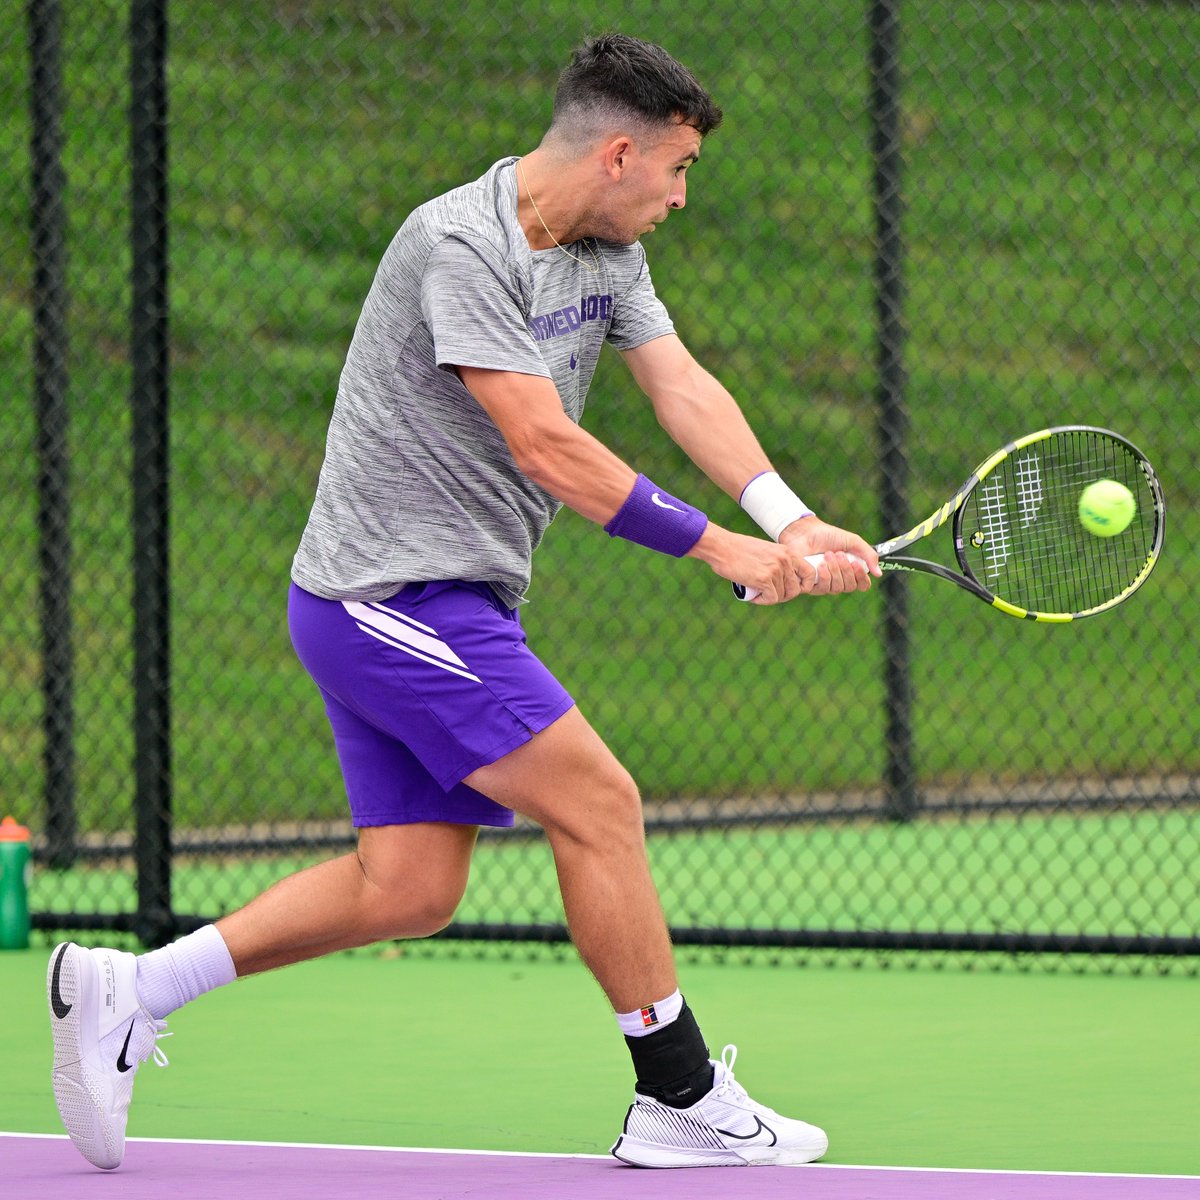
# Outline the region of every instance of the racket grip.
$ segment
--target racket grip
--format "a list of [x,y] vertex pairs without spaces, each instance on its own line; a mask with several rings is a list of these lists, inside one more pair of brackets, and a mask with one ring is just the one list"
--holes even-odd
[[[753,600],[761,594],[760,590],[750,586],[740,584],[735,582],[732,586],[735,596],[739,600],[748,602]],[[815,568],[819,568],[824,561],[824,553],[819,553],[805,556],[805,560]],[[853,560],[865,566],[864,560],[852,554],[848,556]]]

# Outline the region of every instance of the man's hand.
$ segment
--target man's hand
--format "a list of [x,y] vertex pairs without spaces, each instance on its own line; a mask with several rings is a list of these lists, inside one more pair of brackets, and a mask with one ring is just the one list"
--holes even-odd
[[[779,544],[798,554],[803,568],[816,575],[815,581],[802,589],[805,593],[818,595],[869,590],[872,578],[881,576],[877,553],[872,546],[859,536],[810,516],[794,522],[780,534]],[[825,554],[824,564],[815,569],[804,560],[808,555]],[[771,603],[759,597],[755,603]]]
[[[760,594],[753,603],[767,605],[788,601],[802,594],[822,595],[869,589],[872,575],[879,575],[878,559],[872,547],[859,537],[810,517],[793,524],[782,533],[779,545],[765,539],[737,534],[711,523],[688,555],[705,561],[720,577],[755,588]],[[818,568],[805,561],[806,554],[826,553],[825,562]],[[856,563],[849,555],[856,555],[866,566]]]

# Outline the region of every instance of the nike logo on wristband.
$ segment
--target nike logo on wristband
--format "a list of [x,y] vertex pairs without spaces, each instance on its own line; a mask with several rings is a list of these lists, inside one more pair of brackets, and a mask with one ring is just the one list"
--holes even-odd
[[651,497],[652,503],[661,508],[667,509],[678,512],[683,512],[684,510],[663,500],[657,491],[652,493]]

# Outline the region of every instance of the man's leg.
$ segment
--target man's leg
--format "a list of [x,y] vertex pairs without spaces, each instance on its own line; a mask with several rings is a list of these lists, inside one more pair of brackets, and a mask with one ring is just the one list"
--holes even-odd
[[[611,1002],[626,1036],[637,1079],[637,1090],[676,1107],[689,1106],[711,1089],[714,1075],[709,1052],[694,1017],[680,996],[668,929],[647,860],[640,797],[631,777],[575,707],[520,747],[467,777],[466,784],[543,826],[554,855],[567,922],[576,948]],[[653,1012],[657,1023],[647,1037],[638,1013]]]
[[575,707],[519,748],[468,776],[464,783],[535,821],[544,829],[554,855],[567,920],[576,948],[617,1012],[625,1012],[672,993],[678,985],[666,924],[646,856],[640,799],[634,781],[580,713]]
[[47,983],[54,1047],[53,1086],[63,1124],[78,1150],[94,1165],[110,1170],[122,1162],[128,1109],[138,1066],[153,1055],[161,1066],[167,1061],[157,1046],[167,1015],[205,991],[242,976],[387,938],[427,936],[448,924],[466,885],[476,825],[422,823],[364,828],[357,852],[286,877],[238,912],[171,945],[141,956],[105,948],[89,950],[71,943],[60,944],[51,955]]
[[361,828],[357,851],[282,879],[242,909],[216,922],[240,977],[381,940],[426,937],[447,926],[465,890],[478,827],[472,825],[423,823]]
[[[633,779],[574,707],[519,748],[466,777],[467,785],[541,824],[553,850],[568,924],[579,953],[612,1003],[624,1031],[637,1076],[636,1094],[612,1153],[624,1161],[640,1166],[665,1167],[807,1163],[822,1156],[828,1144],[822,1129],[784,1116],[750,1099],[732,1075],[736,1048],[726,1047],[720,1062],[713,1063],[694,1017],[679,993],[668,931],[646,856],[640,799]],[[672,1018],[639,1036],[630,1034],[639,1012],[656,1014],[661,1008]]]

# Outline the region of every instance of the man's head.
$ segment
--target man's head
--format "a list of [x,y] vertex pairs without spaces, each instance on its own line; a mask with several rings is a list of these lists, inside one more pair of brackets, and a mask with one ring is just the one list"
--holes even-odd
[[577,49],[557,85],[553,119],[540,148],[541,155],[555,163],[563,180],[568,174],[585,209],[568,228],[570,236],[591,235],[621,243],[631,243],[663,221],[670,210],[682,208],[686,200],[685,170],[698,159],[701,139],[719,125],[723,114],[689,71],[658,46],[622,34],[606,34],[590,39]]
[[556,91],[550,136],[578,152],[615,129],[623,128],[628,132],[648,138],[655,130],[677,123],[693,127],[702,138],[721,124],[722,113],[691,73],[662,48],[629,36],[612,33],[589,39],[574,52],[570,63],[560,77]]

